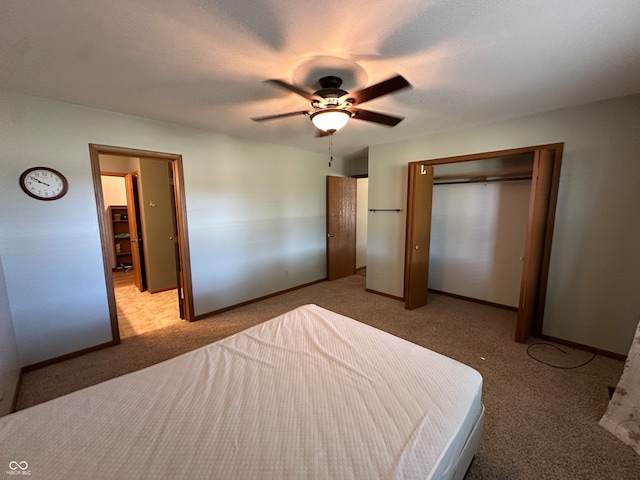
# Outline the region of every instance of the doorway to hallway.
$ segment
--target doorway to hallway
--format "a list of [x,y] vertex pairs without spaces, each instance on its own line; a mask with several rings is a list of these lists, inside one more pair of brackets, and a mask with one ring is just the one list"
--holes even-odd
[[[126,321],[119,325],[119,317],[126,317],[125,312],[117,302],[115,281],[120,280],[124,291],[131,286],[126,285],[128,277],[120,278],[115,274],[132,272],[118,269],[109,227],[111,219],[107,218],[102,177],[101,159],[107,157],[124,162],[138,159],[137,166],[145,162],[149,165],[149,178],[156,176],[164,177],[164,182],[160,189],[161,193],[153,193],[151,197],[140,196],[140,209],[149,207],[148,213],[143,212],[148,218],[148,231],[132,234],[130,241],[142,241],[145,259],[146,287],[150,292],[141,292],[140,286],[134,287],[138,294],[146,293],[148,296],[161,294],[157,301],[149,302],[144,307],[144,302],[131,302],[138,305],[139,313],[153,311],[148,305],[160,304],[171,305],[158,300],[172,294],[177,308],[171,309],[177,316],[189,321],[193,320],[193,302],[190,275],[190,267],[186,225],[186,212],[182,171],[182,159],[180,155],[90,144],[89,146],[101,237],[107,292],[114,343],[120,342],[120,330],[126,330],[125,335],[135,330]],[[149,271],[154,262],[153,257],[154,247],[160,264],[170,262],[173,279],[166,283],[155,283],[150,279]],[[160,210],[160,200],[156,201],[156,195],[163,196],[162,205],[169,204],[171,208],[163,210],[165,218],[161,223],[165,225],[162,231],[154,230],[158,223],[151,218]],[[145,237],[158,240],[155,248],[150,241],[145,244]],[[126,202],[128,208],[133,201],[130,194]],[[156,324],[160,321],[158,317],[148,324]],[[130,166],[123,169],[133,171]],[[128,216],[134,215],[133,208]],[[138,300],[147,298],[135,296]],[[121,299],[127,296],[118,294]]]

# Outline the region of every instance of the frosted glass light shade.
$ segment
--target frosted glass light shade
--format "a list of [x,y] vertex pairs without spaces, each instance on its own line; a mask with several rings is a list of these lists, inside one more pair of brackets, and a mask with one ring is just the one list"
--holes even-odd
[[339,109],[327,109],[325,110],[321,110],[311,114],[311,119],[315,126],[321,130],[327,132],[334,132],[339,130],[347,124],[351,116],[350,111]]

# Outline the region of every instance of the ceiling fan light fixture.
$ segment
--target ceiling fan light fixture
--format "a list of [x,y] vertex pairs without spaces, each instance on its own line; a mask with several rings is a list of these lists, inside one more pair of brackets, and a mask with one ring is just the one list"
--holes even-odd
[[311,114],[310,116],[313,123],[317,128],[325,132],[330,133],[336,132],[346,125],[351,117],[351,114],[348,110],[331,108],[317,111]]

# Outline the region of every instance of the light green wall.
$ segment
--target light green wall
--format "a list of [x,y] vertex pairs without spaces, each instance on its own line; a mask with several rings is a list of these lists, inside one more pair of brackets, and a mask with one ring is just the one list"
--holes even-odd
[[[195,312],[199,315],[326,277],[325,175],[346,173],[345,162],[338,157],[329,168],[326,155],[265,143],[259,143],[135,117],[2,91],[0,93],[0,136],[3,140],[2,156],[3,174],[0,178],[0,256],[3,260],[7,291],[21,365],[27,365],[111,341],[111,337],[104,272],[88,145],[92,143],[182,154]],[[17,183],[23,170],[34,165],[52,166],[65,174],[69,182],[69,193],[59,201],[41,202],[24,195]]]
[[367,262],[367,288],[397,296],[402,296],[403,284],[407,162],[559,142],[565,143],[556,216],[543,330],[545,334],[622,354],[627,354],[636,326],[640,307],[640,226],[637,213],[640,203],[640,94],[530,116],[465,130],[443,133],[409,141],[369,147],[369,203],[372,208],[402,208],[401,215],[370,215]]
[[12,402],[18,383],[20,367],[16,340],[8,298],[3,266],[0,257],[0,416],[10,413]]

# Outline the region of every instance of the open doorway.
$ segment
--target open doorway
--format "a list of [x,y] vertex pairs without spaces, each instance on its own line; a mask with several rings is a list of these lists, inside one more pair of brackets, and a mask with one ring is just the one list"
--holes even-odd
[[356,180],[356,193],[357,197],[356,204],[356,274],[366,277],[367,249],[368,206],[368,176],[355,176]]
[[149,331],[184,319],[193,320],[193,311],[186,234],[186,220],[183,190],[181,157],[177,155],[97,145],[90,145],[90,152],[98,212],[113,337],[116,343],[121,338]]
[[102,192],[109,232],[107,248],[112,252],[111,266],[113,272],[128,273],[139,292],[147,291],[145,260],[142,239],[142,227],[138,175],[138,171],[128,171],[139,166],[139,159],[132,159],[116,156],[99,155],[100,161]]
[[465,298],[516,311],[519,303],[521,273],[532,180],[533,160],[534,154],[530,152],[525,154],[482,160],[434,165],[429,272],[429,291]]

